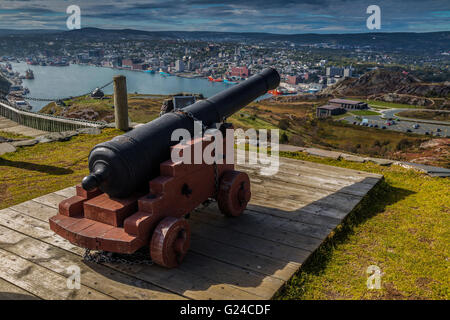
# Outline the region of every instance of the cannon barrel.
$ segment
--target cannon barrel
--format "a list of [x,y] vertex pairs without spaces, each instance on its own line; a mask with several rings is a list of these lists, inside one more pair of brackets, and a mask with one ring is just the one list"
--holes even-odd
[[[176,129],[181,128],[188,130],[193,136],[194,130],[193,120],[183,114],[175,113],[168,113],[144,125],[138,127],[109,141],[96,145],[91,151],[89,157],[89,166],[90,174],[82,180],[83,189],[90,190],[98,188],[110,196],[121,198],[126,197],[138,190],[145,190],[148,186],[148,181],[159,174],[160,163],[170,159],[170,147],[179,142],[171,141],[172,132]],[[280,76],[274,68],[269,68],[243,82],[219,93],[208,99],[199,101],[183,109],[184,112],[189,112],[206,126],[221,122],[238,111],[269,90],[275,89],[280,84]]]

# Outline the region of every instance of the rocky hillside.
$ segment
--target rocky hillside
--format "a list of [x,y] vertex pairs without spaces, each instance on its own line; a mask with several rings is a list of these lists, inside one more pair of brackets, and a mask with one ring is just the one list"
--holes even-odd
[[[449,168],[450,164],[450,139],[446,138],[439,139],[434,139],[426,141],[421,144],[417,150],[413,150],[413,148],[409,148],[400,155],[404,158],[408,161],[415,163],[430,165],[441,166],[439,167]],[[402,152],[398,152],[399,154]]]
[[[369,97],[374,95],[397,94],[389,97],[392,98],[398,97],[403,101],[400,103],[405,103],[405,99],[421,97],[433,97],[446,98],[450,96],[450,82],[440,83],[423,83],[417,78],[409,74],[385,69],[376,69],[365,74],[358,79],[349,78],[342,81],[333,86],[328,87],[321,92],[323,94],[329,94],[335,96],[362,96]],[[422,105],[429,105],[427,99],[420,99],[413,104],[419,103]]]

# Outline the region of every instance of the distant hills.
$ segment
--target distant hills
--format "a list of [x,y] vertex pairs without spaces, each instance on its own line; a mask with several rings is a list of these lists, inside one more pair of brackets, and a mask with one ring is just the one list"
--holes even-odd
[[45,29],[27,30],[23,30],[17,29],[19,30],[13,29],[0,29],[0,36],[15,35],[20,35],[39,34],[50,34],[59,33],[67,31],[68,30],[51,30]]
[[41,34],[43,35],[56,34],[61,37],[87,39],[98,39],[99,37],[105,40],[122,38],[132,40],[149,40],[153,39],[174,40],[192,40],[211,41],[234,42],[244,42],[251,43],[264,41],[269,42],[276,42],[283,41],[292,43],[296,45],[315,45],[324,44],[355,47],[355,46],[386,50],[411,51],[426,51],[433,50],[441,52],[446,51],[450,51],[450,31],[423,33],[366,33],[344,34],[286,34],[219,32],[209,31],[147,31],[128,29],[115,30],[111,29],[87,28],[69,31],[59,30],[0,30],[0,36],[9,35],[32,35]]

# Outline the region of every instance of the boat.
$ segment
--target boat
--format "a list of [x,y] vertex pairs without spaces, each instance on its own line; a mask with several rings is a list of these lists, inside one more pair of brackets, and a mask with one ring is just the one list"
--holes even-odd
[[16,100],[15,103],[16,107],[23,110],[28,110],[28,111],[32,109],[32,107],[29,103],[24,100]]
[[215,79],[213,77],[209,76],[208,75],[208,80],[212,82],[223,82],[223,79],[219,78]]
[[227,79],[223,79],[223,82],[229,84],[238,84],[238,82],[232,81]]
[[282,95],[283,94],[280,90],[276,89],[272,90],[269,90],[268,93],[274,96]]
[[29,70],[26,70],[25,79],[31,80],[34,79],[34,74],[32,70],[31,69],[27,69]]
[[150,73],[153,74],[156,72],[152,69],[145,70],[146,73]]
[[69,62],[65,61],[51,61],[50,64],[50,66],[63,67],[69,66],[70,65]]
[[290,94],[297,94],[297,90],[293,89],[294,88],[289,88],[288,90],[287,88],[287,93]]
[[160,75],[167,76],[171,76],[171,74],[163,71],[161,70],[159,71]]
[[13,85],[8,89],[12,92],[23,92],[24,88],[20,85]]

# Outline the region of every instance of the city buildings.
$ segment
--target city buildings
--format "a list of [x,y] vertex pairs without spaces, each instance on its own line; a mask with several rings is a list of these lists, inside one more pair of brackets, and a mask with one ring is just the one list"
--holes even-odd
[[286,77],[286,81],[288,84],[295,85],[296,85],[301,82],[301,77],[299,76],[294,76],[296,75],[293,76],[289,75]]
[[[66,65],[65,60],[69,63],[83,64],[139,71],[154,70],[160,70],[167,73],[175,73],[179,76],[192,77],[212,77],[216,79],[225,79],[235,82],[249,77],[270,66],[278,70],[282,78],[281,91],[291,93],[314,93],[319,91],[324,87],[332,85],[348,77],[353,77],[355,73],[362,74],[370,67],[362,67],[358,62],[372,61],[390,63],[393,57],[386,54],[376,54],[371,50],[362,47],[358,50],[346,51],[342,61],[354,61],[350,67],[343,67],[334,59],[336,65],[330,65],[328,54],[323,55],[323,50],[314,51],[318,48],[327,48],[327,50],[345,49],[332,44],[316,46],[310,45],[301,47],[297,46],[291,46],[289,42],[279,41],[268,41],[262,40],[257,43],[240,43],[211,40],[207,41],[173,40],[169,41],[154,39],[142,40],[104,39],[86,40],[82,46],[69,38],[61,40],[51,39],[56,45],[49,46],[39,40],[21,43],[22,49],[14,54],[14,58],[20,58],[34,65]],[[0,44],[14,40],[0,37]],[[15,45],[5,45],[2,47],[15,48]],[[9,59],[5,54],[1,59]]]
[[329,78],[337,76],[342,77],[352,77],[352,67],[337,67],[331,66],[326,68],[326,76]]
[[234,77],[247,78],[252,74],[250,73],[249,69],[245,66],[241,67],[232,67],[231,70],[230,76]]
[[185,65],[183,60],[176,60],[175,65],[175,71],[178,72],[184,72],[185,69]]

